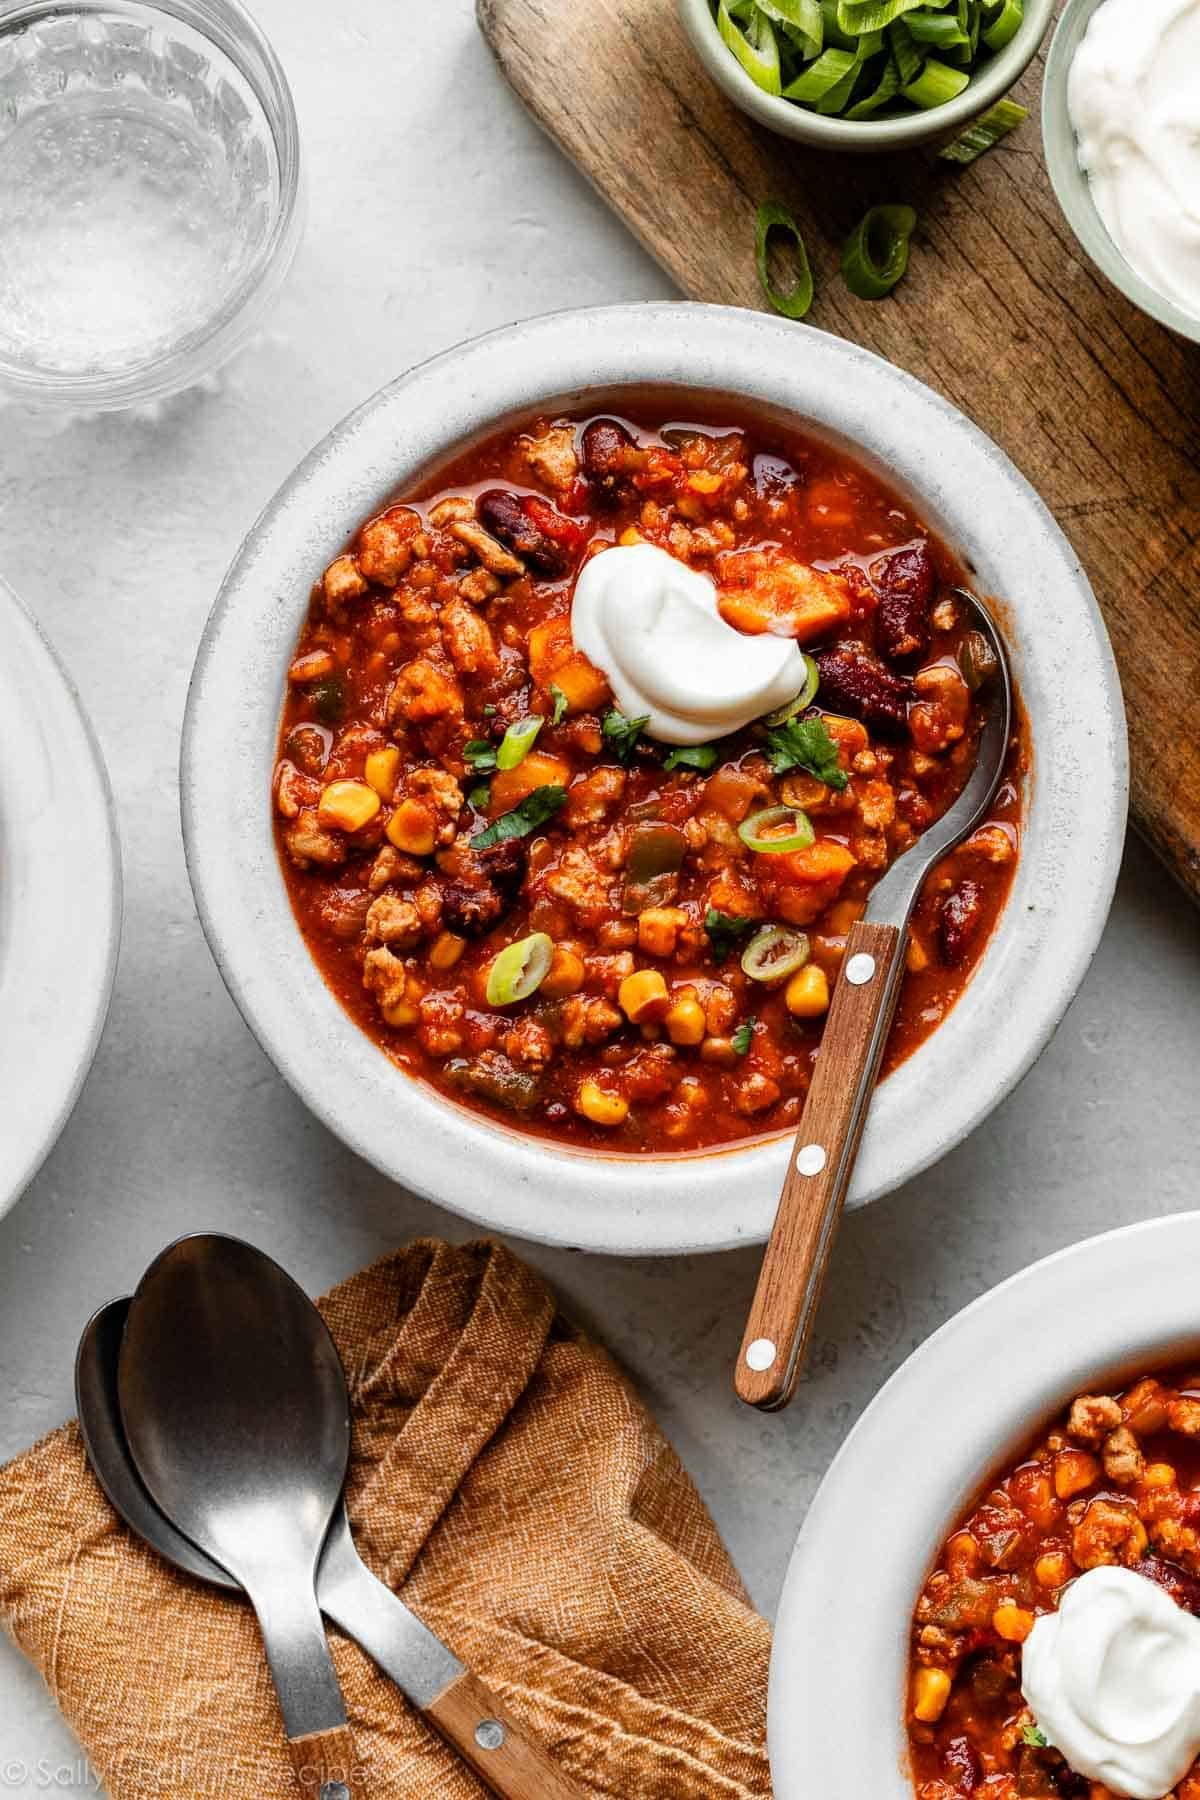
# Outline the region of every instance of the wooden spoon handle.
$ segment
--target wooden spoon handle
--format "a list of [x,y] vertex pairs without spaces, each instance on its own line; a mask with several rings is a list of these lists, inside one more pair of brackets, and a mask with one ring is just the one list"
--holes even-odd
[[527,1736],[495,1694],[477,1677],[466,1671],[425,1710],[428,1718],[491,1791],[503,1800],[582,1800],[581,1790],[571,1782],[541,1746]]
[[362,1800],[365,1793],[349,1727],[339,1727],[288,1740],[288,1749],[299,1788],[305,1800]]
[[798,1381],[844,1199],[850,1183],[878,1071],[898,999],[907,935],[895,926],[858,921],[851,930],[779,1206],[738,1359],[734,1385],[741,1400],[763,1410],[778,1410],[789,1404]]

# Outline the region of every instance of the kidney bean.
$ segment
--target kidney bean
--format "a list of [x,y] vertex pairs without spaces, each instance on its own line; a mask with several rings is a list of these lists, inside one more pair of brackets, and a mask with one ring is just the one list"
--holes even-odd
[[907,705],[913,694],[910,681],[886,668],[878,659],[862,651],[843,645],[813,652],[820,676],[819,700],[831,709],[858,718],[884,735],[901,736],[907,730]]
[[977,1752],[968,1738],[963,1736],[951,1740],[942,1748],[941,1759],[943,1776],[955,1791],[964,1795],[973,1795],[982,1779],[982,1766]]
[[526,846],[518,840],[508,839],[488,849],[471,853],[457,878],[445,882],[442,886],[443,918],[447,927],[463,936],[476,937],[491,929],[509,909],[523,880],[526,866]]
[[1176,1565],[1154,1555],[1145,1555],[1136,1566],[1136,1572],[1151,1580],[1164,1589],[1181,1608],[1196,1616],[1200,1616],[1200,1579],[1188,1573]]
[[620,482],[642,458],[634,439],[624,426],[611,419],[597,419],[588,424],[582,436],[582,463],[585,476],[601,497],[614,498]]
[[539,573],[552,578],[560,577],[566,572],[570,558],[566,545],[556,541],[532,518],[518,495],[503,489],[494,489],[481,494],[477,503],[477,513],[480,521],[489,532]]
[[962,962],[982,922],[983,906],[983,891],[979,883],[965,877],[943,902],[939,920],[939,934],[944,960],[954,967]]
[[928,543],[921,542],[880,559],[871,566],[870,575],[879,597],[876,613],[876,641],[881,653],[890,660],[903,661],[923,653],[930,645],[929,609],[936,587],[936,572]]

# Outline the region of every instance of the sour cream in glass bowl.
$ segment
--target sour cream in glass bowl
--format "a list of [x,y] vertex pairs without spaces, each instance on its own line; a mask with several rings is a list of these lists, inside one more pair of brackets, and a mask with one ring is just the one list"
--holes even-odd
[[1200,342],[1200,134],[1196,101],[1200,90],[1200,0],[1071,0],[1062,16],[1047,57],[1042,116],[1047,165],[1058,200],[1083,248],[1113,284],[1143,311],[1186,338]]

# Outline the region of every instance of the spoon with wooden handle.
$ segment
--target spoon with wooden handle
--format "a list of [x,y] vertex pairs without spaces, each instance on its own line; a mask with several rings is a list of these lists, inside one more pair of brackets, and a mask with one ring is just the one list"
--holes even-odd
[[[357,1553],[344,1503],[335,1512],[318,1568],[316,1595],[322,1611],[348,1636],[356,1641],[502,1800],[524,1800],[532,1793],[550,1800],[577,1800],[578,1791],[540,1745],[527,1741],[500,1702],[390,1589],[376,1578]],[[157,1505],[141,1481],[125,1437],[119,1401],[119,1358],[131,1302],[124,1298],[101,1309],[83,1330],[76,1361],[76,1395],[81,1431],[92,1468],[115,1509],[147,1544],[185,1573],[229,1592],[242,1593],[239,1582],[178,1531]]]
[[1012,684],[1006,651],[990,613],[973,594],[954,588],[991,651],[995,667],[988,674],[988,709],[971,775],[959,796],[874,887],[863,918],[851,927],[775,1222],[738,1358],[734,1387],[742,1401],[767,1412],[788,1406],[798,1382],[843,1204],[851,1181],[877,1075],[895,1013],[904,968],[910,917],[925,879],[937,862],[972,832],[985,816],[1001,781],[1012,727]]

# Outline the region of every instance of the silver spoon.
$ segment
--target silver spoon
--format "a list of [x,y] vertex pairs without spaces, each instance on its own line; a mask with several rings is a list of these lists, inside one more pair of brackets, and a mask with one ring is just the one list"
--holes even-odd
[[735,1372],[735,1389],[744,1402],[770,1412],[788,1405],[796,1387],[899,994],[911,915],[924,881],[936,863],[974,830],[988,812],[1002,777],[1012,727],[1012,683],[1006,650],[989,612],[975,596],[957,587],[951,591],[968,606],[974,627],[986,638],[994,658],[988,710],[970,777],[957,799],[894,864],[873,890],[863,918],[850,931],[770,1241],[766,1252]]
[[147,1271],[130,1306],[119,1360],[118,1389],[123,1427],[135,1465],[151,1496],[177,1528],[243,1586],[257,1614],[295,1770],[302,1786],[328,1800],[348,1800],[360,1789],[345,1707],[314,1592],[319,1558],[345,1484],[350,1448],[350,1414],[343,1372],[327,1328],[300,1289],[270,1260],[234,1240],[196,1236],[170,1247]]
[[[500,1702],[362,1561],[355,1548],[343,1501],[339,1501],[319,1565],[316,1596],[323,1612],[366,1651],[502,1800],[523,1800],[532,1795],[564,1800],[578,1792],[539,1746],[525,1739]],[[84,1331],[77,1358],[76,1387],[80,1423],[90,1460],[113,1506],[149,1545],[185,1572],[228,1591],[241,1592],[240,1583],[175,1528],[146,1490],[131,1457],[121,1418],[118,1368],[130,1301],[115,1301],[99,1312]],[[267,1257],[234,1240],[215,1240],[230,1244],[276,1269]],[[324,1330],[324,1324],[306,1296],[300,1295]]]

